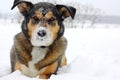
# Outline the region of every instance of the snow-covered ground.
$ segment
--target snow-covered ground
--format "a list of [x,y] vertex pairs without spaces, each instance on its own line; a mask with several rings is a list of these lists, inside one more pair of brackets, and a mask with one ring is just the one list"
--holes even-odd
[[[59,68],[58,75],[52,75],[50,78],[50,80],[120,80],[120,28],[114,29],[115,28],[109,29],[102,29],[104,28],[96,29],[83,29],[77,28],[75,29],[66,29],[65,32],[64,36],[67,38],[68,42],[68,47],[66,53],[67,58],[68,62],[68,65],[60,69]],[[30,78],[23,75],[18,71],[15,72],[10,74],[10,61],[9,56],[11,47],[13,43],[13,39],[14,35],[21,31],[20,26],[20,24],[10,23],[2,23],[1,21],[0,26],[0,80],[38,80],[38,78]],[[101,25],[101,27],[103,26],[105,25]]]

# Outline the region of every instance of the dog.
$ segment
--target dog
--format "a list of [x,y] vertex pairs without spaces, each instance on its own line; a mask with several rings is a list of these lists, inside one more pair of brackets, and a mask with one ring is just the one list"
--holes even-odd
[[12,72],[16,70],[22,71],[21,72],[21,73],[29,77],[38,77],[42,79],[48,79],[52,74],[56,74],[57,71],[59,67],[61,67],[67,65],[67,60],[65,56],[65,52],[67,47],[67,41],[65,37],[63,37],[64,31],[64,27],[63,23],[64,19],[71,16],[71,17],[73,20],[76,12],[76,10],[74,7],[63,5],[56,5],[46,2],[41,2],[34,4],[32,2],[20,0],[15,0],[13,5],[11,9],[15,8],[17,5],[17,7],[19,11],[24,17],[24,19],[21,26],[22,31],[14,36],[14,43],[11,49],[10,57],[11,61],[11,66]]

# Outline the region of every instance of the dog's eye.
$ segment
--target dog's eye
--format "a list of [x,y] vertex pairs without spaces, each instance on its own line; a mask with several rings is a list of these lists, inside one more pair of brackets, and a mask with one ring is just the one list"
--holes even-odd
[[54,18],[48,20],[48,24],[53,25],[55,25],[55,20],[57,19],[52,19]]
[[36,24],[41,20],[37,17],[35,16],[33,16],[32,19],[33,19],[33,23]]
[[39,21],[39,18],[35,16],[31,17],[36,21]]

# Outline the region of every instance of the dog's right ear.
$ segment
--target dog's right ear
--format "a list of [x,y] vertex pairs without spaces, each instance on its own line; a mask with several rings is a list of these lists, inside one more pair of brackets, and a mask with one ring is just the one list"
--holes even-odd
[[11,9],[11,10],[15,8],[17,6],[21,14],[25,17],[27,16],[29,11],[30,11],[31,7],[32,9],[34,5],[30,2],[27,1],[15,0],[13,5]]
[[62,19],[63,20],[68,17],[71,16],[73,20],[74,18],[76,13],[76,9],[75,8],[71,6],[61,5],[56,5],[56,7],[58,10]]

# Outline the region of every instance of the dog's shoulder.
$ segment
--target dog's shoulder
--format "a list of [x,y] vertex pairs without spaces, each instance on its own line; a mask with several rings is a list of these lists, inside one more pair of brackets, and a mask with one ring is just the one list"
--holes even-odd
[[22,50],[23,48],[27,50],[27,51],[31,51],[32,47],[32,46],[28,40],[26,38],[22,32],[21,32],[17,34],[16,34],[14,38],[14,44],[15,48]]
[[67,40],[64,36],[60,39],[63,41],[67,44]]
[[67,39],[65,37],[61,37],[60,39],[55,41],[52,46],[53,49],[55,49],[53,50],[57,52],[62,51],[64,52],[66,50],[67,44]]
[[62,46],[67,46],[67,40],[64,36],[62,37],[57,41],[55,42],[58,44]]
[[27,40],[22,32],[21,32],[17,34],[16,34],[14,38],[14,41],[17,42],[22,42],[27,41]]

